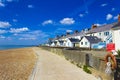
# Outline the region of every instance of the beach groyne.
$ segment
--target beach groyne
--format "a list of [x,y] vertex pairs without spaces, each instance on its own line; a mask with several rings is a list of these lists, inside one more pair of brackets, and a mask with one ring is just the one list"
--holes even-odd
[[[83,67],[85,65],[89,66],[90,70],[92,71],[93,75],[95,75],[101,78],[101,80],[112,80],[113,76],[113,74],[106,74],[105,71],[106,66],[104,65],[106,65],[104,59],[104,53],[102,56],[98,56],[98,55],[94,53],[93,55],[92,51],[87,51],[87,52],[79,50],[72,50],[67,48],[63,48],[51,47],[41,47],[41,48],[49,51],[61,56],[62,57],[63,57],[67,60],[76,65],[80,67]],[[101,53],[102,55],[102,50]],[[97,50],[96,52],[98,52]]]

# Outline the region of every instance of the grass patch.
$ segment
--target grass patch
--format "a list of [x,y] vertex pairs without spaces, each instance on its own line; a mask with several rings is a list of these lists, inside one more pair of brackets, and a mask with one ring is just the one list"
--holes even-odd
[[118,53],[117,57],[120,57],[120,50],[118,50],[117,53]]
[[85,65],[84,64],[83,69],[86,73],[92,74],[92,72],[87,68],[89,67]]
[[77,64],[76,65],[77,67],[82,68],[81,65]]
[[73,64],[74,64],[74,61],[69,61]]

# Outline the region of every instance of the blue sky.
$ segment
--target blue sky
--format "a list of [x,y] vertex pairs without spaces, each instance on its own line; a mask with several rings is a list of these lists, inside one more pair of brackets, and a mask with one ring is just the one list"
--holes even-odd
[[108,24],[113,22],[117,22],[117,17],[120,12],[120,8],[119,6],[120,0],[0,0],[0,45],[9,45],[13,44],[18,45],[20,44],[23,45],[40,44],[45,42],[50,37],[54,37],[57,35],[65,34],[67,32],[65,31],[74,32],[72,31],[77,30],[81,31],[81,30],[86,28],[90,28],[92,24],[102,25],[104,24]]

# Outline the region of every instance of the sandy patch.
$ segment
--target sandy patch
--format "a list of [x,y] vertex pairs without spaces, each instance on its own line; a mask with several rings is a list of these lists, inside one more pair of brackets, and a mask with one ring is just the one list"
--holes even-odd
[[31,49],[33,48],[24,48],[22,49],[16,49],[6,50],[0,51],[0,80],[28,80],[28,78],[32,71],[36,60],[36,56],[33,50]]

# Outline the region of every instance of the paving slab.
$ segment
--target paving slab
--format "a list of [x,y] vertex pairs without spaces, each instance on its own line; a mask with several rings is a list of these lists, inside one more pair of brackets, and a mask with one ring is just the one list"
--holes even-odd
[[81,68],[79,68],[76,66],[72,64],[68,61],[61,57],[48,51],[40,49],[41,48],[33,48],[33,49],[37,55],[38,57],[38,62],[37,60],[36,65],[33,72],[32,77],[31,75],[31,80],[99,80],[96,77],[83,71]]

